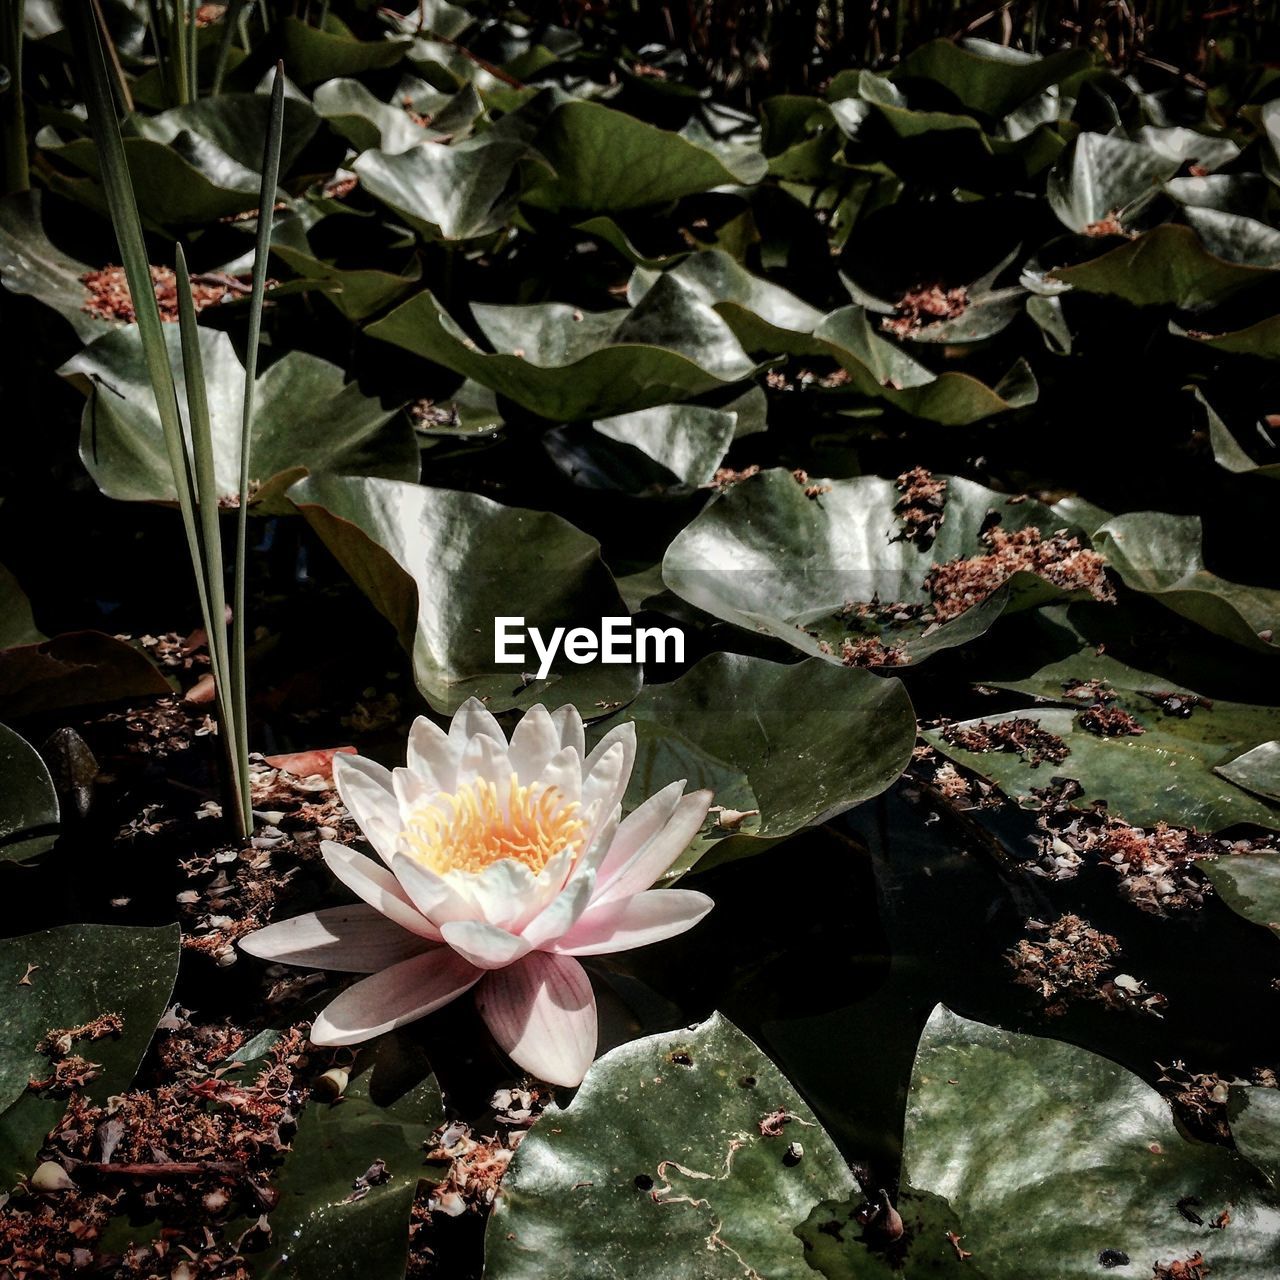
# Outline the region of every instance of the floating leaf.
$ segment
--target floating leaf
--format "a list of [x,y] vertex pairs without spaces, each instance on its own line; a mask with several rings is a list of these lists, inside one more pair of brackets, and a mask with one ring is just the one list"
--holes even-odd
[[[289,351],[259,378],[255,394],[251,452],[252,478],[257,484],[254,503],[260,512],[274,514],[293,510],[282,495],[287,486],[309,471],[364,474],[401,479],[417,479],[419,452],[410,427],[398,414],[365,395],[335,365],[302,351]],[[89,397],[82,415],[81,458],[97,484],[109,497],[131,501],[177,501],[138,330],[132,326],[101,337],[59,370]],[[242,402],[245,374],[228,334],[204,326],[198,330],[207,387],[218,492],[233,500],[239,489]],[[165,336],[180,393],[184,383],[177,326],[165,326]]]
[[758,370],[718,315],[674,280],[664,278],[634,309],[590,313],[557,303],[526,306],[472,306],[477,322],[496,351],[484,352],[444,310],[429,291],[421,292],[369,327],[368,333],[433,361],[490,388],[543,417],[563,421],[612,416],[686,398],[744,380]]
[[36,1047],[51,1030],[72,1029],[109,1013],[119,1014],[124,1024],[120,1034],[73,1047],[102,1068],[84,1090],[97,1103],[128,1088],[171,997],[179,960],[179,930],[176,925],[148,928],[74,924],[0,941],[0,1108],[6,1108],[0,1128],[0,1181],[7,1187],[32,1170],[40,1142],[65,1109],[65,1099],[42,1097],[28,1091],[28,1080],[48,1077],[50,1061]]
[[[674,682],[646,685],[622,717],[663,732],[642,734],[633,777],[634,800],[686,775],[683,743],[689,743],[732,776],[745,778],[760,811],[757,820],[711,831],[711,837],[732,836],[705,865],[763,848],[759,841],[775,841],[822,822],[885,790],[906,768],[915,739],[914,713],[902,682],[811,660],[788,665],[732,653],[717,653],[704,658]],[[717,796],[715,803],[730,809],[741,809],[736,792]],[[695,860],[687,856],[673,870],[683,873]]]
[[[1168,1104],[1153,1088],[1112,1062],[1067,1043],[1017,1034],[966,1020],[939,1005],[923,1031],[907,1098],[902,1180],[912,1188],[944,1199],[963,1224],[962,1245],[988,1280],[1022,1280],[1031,1275],[1093,1280],[1112,1264],[1120,1274],[1150,1275],[1155,1265],[1203,1254],[1209,1269],[1242,1280],[1265,1280],[1280,1266],[1280,1243],[1274,1229],[1276,1209],[1270,1189],[1254,1168],[1230,1150],[1185,1138],[1175,1124]],[[1230,1209],[1230,1225],[1219,1231],[1210,1226],[1219,1212]],[[1179,1210],[1195,1203],[1199,1223]]]
[[0,719],[15,721],[42,714],[170,693],[171,689],[161,672],[143,653],[123,641],[96,631],[65,633],[51,639],[0,651]]
[[302,277],[322,285],[322,295],[350,320],[364,320],[382,310],[411,289],[421,279],[421,264],[415,256],[402,274],[376,269],[339,267],[332,262],[318,258],[309,251],[273,240],[272,250],[290,269]]
[[20,734],[0,723],[0,778],[4,779],[0,792],[0,861],[22,861],[48,850],[56,838],[52,832],[60,820],[58,800],[49,771],[37,751]]
[[326,11],[322,26],[313,26],[293,16],[284,16],[281,28],[284,49],[283,58],[291,78],[300,85],[310,85],[339,76],[348,76],[393,66],[403,58],[412,43],[409,39],[397,37],[366,41],[359,40],[337,16]]
[[1205,567],[1202,549],[1202,528],[1200,518],[1147,511],[1116,517],[1100,528],[1095,535],[1099,548],[1128,587],[1152,596],[1166,607],[1215,633],[1256,651],[1275,653],[1280,647],[1274,633],[1280,626],[1280,592],[1233,582],[1216,576]]
[[[479,495],[378,479],[314,476],[292,487],[289,495],[331,551],[397,631],[402,644],[412,655],[417,685],[436,709],[450,713],[470,696],[483,697],[492,712],[528,706],[537,701],[574,702],[586,716],[599,715],[599,702],[630,700],[639,685],[639,670],[633,665],[573,665],[562,652],[546,680],[523,679],[521,665],[500,666],[494,661],[496,617],[522,617],[549,638],[556,627],[588,626],[598,632],[602,618],[627,614],[595,541],[555,514],[508,508]],[[540,663],[527,645],[525,672],[534,672]]]
[[1261,744],[1233,759],[1216,767],[1217,772],[1238,786],[1280,804],[1280,741],[1273,740]]
[[[270,1216],[271,1247],[258,1263],[258,1273],[267,1278],[307,1280],[319,1275],[341,1280],[401,1280],[408,1253],[410,1212],[420,1180],[438,1178],[424,1163],[424,1144],[446,1117],[439,1087],[420,1055],[412,1054],[396,1036],[388,1036],[360,1054],[342,1098],[331,1103],[311,1099],[303,1110],[287,1156],[272,1185],[281,1198]],[[369,1186],[363,1195],[353,1192],[353,1184],[380,1161],[388,1180]],[[356,1237],[362,1242],[357,1250],[350,1246]]]
[[[812,1274],[795,1231],[819,1201],[847,1195],[853,1184],[845,1162],[799,1095],[755,1045],[717,1013],[695,1028],[650,1037],[619,1047],[595,1063],[569,1108],[549,1108],[516,1150],[487,1229],[485,1274],[495,1280],[542,1280],[551,1256],[578,1280],[607,1280],[638,1268],[667,1280],[737,1280],[753,1274],[776,1280],[807,1280]],[[761,1122],[779,1111],[791,1118],[782,1135],[762,1137]],[[802,1159],[785,1158],[792,1139],[802,1144]]]
[[1229,1108],[1231,1134],[1239,1151],[1268,1177],[1274,1186],[1280,1186],[1280,1090],[1258,1086],[1235,1085],[1230,1089]]
[[1179,169],[1179,162],[1138,143],[1107,135],[1089,132],[1081,134],[1058,161],[1048,180],[1047,195],[1049,206],[1065,226],[1080,234],[1105,234],[1098,229],[1114,220],[1118,226],[1123,223],[1125,214],[1158,193],[1162,185]]
[[470,131],[470,126],[483,114],[483,104],[472,86],[468,85],[454,95],[440,93],[419,81],[412,82],[416,87],[410,92],[402,85],[392,103],[383,103],[358,81],[338,78],[319,85],[313,96],[314,109],[359,151],[378,150],[387,154],[399,154],[426,141],[447,141]]
[[553,110],[533,143],[556,175],[541,181],[524,194],[530,205],[550,210],[570,209],[584,213],[608,213],[661,204],[726,185],[754,184],[762,179],[768,165],[757,152],[741,152],[732,160],[727,152],[709,148],[676,133],[663,130],[604,104],[569,100]]
[[[867,476],[848,480],[810,481],[819,491],[811,497],[789,472],[775,468],[736,485],[705,508],[669,545],[663,563],[663,580],[678,596],[719,618],[781,638],[802,652],[840,663],[842,642],[872,635],[900,648],[895,661],[919,661],[939,650],[967,642],[986,631],[1007,608],[1040,604],[1062,593],[1042,578],[1019,572],[985,599],[940,625],[919,616],[934,604],[924,582],[932,566],[985,552],[979,536],[993,511],[1006,531],[1034,527],[1049,535],[1065,523],[1052,509],[1030,500],[1009,506],[1006,497],[962,478],[948,478],[943,521],[927,549],[908,539],[895,507],[902,496],[893,481]],[[848,605],[867,605],[865,618],[844,615]]]
[[29,599],[14,575],[6,566],[0,563],[0,650],[43,642],[46,638],[37,628]]

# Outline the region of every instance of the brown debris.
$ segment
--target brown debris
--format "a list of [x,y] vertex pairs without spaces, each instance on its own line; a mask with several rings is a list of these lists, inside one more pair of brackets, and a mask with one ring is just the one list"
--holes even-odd
[[1175,1260],[1165,1263],[1157,1261],[1153,1265],[1153,1280],[1203,1280],[1212,1269],[1204,1258],[1203,1253],[1198,1250],[1184,1260]]
[[101,1015],[87,1023],[64,1029],[51,1029],[37,1046],[38,1051],[53,1059],[68,1055],[74,1043],[81,1040],[95,1041],[111,1036],[118,1036],[123,1030],[123,1018],[116,1012]]
[[905,293],[895,304],[895,315],[884,317],[881,322],[882,329],[902,339],[928,324],[962,315],[969,305],[968,289],[964,287],[946,288],[938,284],[928,286],[919,285]]
[[934,540],[943,521],[947,483],[946,479],[935,479],[930,471],[922,467],[915,467],[899,475],[895,483],[901,496],[893,509],[904,527],[900,537],[926,549]]
[[1063,682],[1062,686],[1064,698],[1095,704],[1102,704],[1114,701],[1117,696],[1106,680],[1097,678],[1087,680],[1073,679]]
[[886,646],[879,637],[868,635],[855,640],[848,638],[842,639],[840,652],[841,664],[850,667],[871,667],[907,665],[910,661],[902,642],[895,642]]
[[937,622],[947,622],[984,601],[1017,572],[1031,572],[1067,592],[1084,591],[1100,602],[1113,603],[1116,595],[1105,575],[1105,562],[1099,553],[1082,547],[1078,539],[1059,532],[1047,537],[1034,525],[1008,533],[997,525],[987,530],[981,537],[989,552],[967,558],[959,558],[931,568],[923,584],[932,597]]
[[1087,225],[1084,229],[1083,234],[1096,238],[1115,236],[1128,236],[1128,233],[1119,220],[1118,210],[1109,213],[1101,219]]
[[429,398],[423,397],[408,406],[407,412],[414,425],[420,429],[456,428],[460,421],[458,410],[455,403],[439,404]]
[[1070,750],[1060,737],[1040,728],[1039,722],[1030,718],[1018,717],[1012,719],[991,723],[981,721],[973,725],[948,724],[941,729],[942,737],[948,744],[970,752],[981,753],[993,751],[1019,754],[1033,769],[1045,761],[1058,764],[1066,758]]
[[759,465],[754,464],[740,470],[724,467],[717,469],[710,483],[706,487],[713,488],[720,492],[725,492],[733,486],[746,480],[759,473],[761,469]]
[[802,469],[796,469],[792,471],[793,478],[804,490],[805,496],[811,499],[816,498],[832,490],[832,485],[811,482],[808,473]]
[[1076,914],[1066,914],[1050,924],[1028,919],[1027,932],[1036,936],[1022,939],[1004,955],[1015,972],[1014,981],[1037,992],[1050,1016],[1062,1015],[1070,1004],[1082,1002],[1101,1002],[1112,1008],[1135,1008],[1155,1013],[1167,1003],[1163,995],[1148,992],[1142,982],[1129,975],[1116,973],[1115,958],[1121,950],[1118,938],[1098,931]]
[[1099,736],[1113,737],[1120,736],[1139,736],[1145,732],[1144,727],[1130,714],[1121,708],[1097,703],[1080,714],[1080,724],[1086,730]]
[[[116,265],[108,265],[100,270],[90,271],[79,277],[86,287],[86,298],[81,310],[99,319],[132,324],[136,316],[124,268]],[[219,282],[197,277],[192,280],[192,301],[196,312],[224,301],[229,294],[247,291],[247,286],[231,277],[225,277]],[[167,267],[151,266],[149,270],[162,321],[176,322],[178,318],[178,298],[175,272]]]

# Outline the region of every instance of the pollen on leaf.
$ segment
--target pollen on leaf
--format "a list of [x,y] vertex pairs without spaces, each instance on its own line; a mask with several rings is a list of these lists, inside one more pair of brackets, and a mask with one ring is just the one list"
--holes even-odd
[[519,861],[538,874],[553,856],[566,849],[580,850],[585,829],[578,802],[562,803],[560,788],[536,783],[522,786],[513,773],[504,791],[491,781],[478,779],[462,785],[453,795],[438,797],[416,809],[401,835],[405,851],[437,874],[459,871],[477,874],[503,858]]

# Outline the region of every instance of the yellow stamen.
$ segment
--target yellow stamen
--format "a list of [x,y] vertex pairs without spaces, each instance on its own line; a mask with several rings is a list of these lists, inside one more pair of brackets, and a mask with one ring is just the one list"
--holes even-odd
[[440,797],[414,810],[401,836],[406,852],[438,875],[457,870],[477,874],[501,859],[513,859],[526,865],[537,875],[553,856],[567,848],[580,852],[586,824],[578,816],[580,803],[561,804],[559,788],[538,784],[523,785],[511,774],[504,804],[497,786],[490,781],[478,779],[462,785],[453,795]]

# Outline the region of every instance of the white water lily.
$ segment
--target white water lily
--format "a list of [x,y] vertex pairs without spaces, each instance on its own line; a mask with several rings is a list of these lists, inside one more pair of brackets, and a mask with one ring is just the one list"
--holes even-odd
[[550,713],[539,704],[526,713],[508,740],[494,717],[474,698],[458,709],[447,732],[421,717],[410,732],[407,766],[390,770],[358,755],[335,755],[334,776],[339,795],[382,861],[330,841],[321,846],[328,868],[366,904],[325,909],[269,926],[245,937],[240,945],[253,956],[282,963],[370,974],[333,999],[312,1025],[312,1041],[328,1046],[355,1044],[424,1016],[475,987],[478,1008],[496,1041],[518,1067],[551,1084],[576,1086],[594,1057],[598,1022],[590,982],[577,957],[623,952],[691,929],[711,908],[712,900],[697,891],[651,888],[686,848],[706,818],[711,792],[684,793],[685,781],[671,783],[622,818],[621,803],[635,760],[635,731],[631,722],[613,728],[588,755],[581,717],[572,705]]

